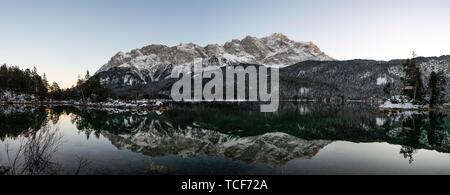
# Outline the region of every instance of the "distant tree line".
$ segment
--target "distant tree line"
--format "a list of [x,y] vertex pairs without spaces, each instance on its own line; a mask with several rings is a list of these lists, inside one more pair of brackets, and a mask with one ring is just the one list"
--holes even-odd
[[68,100],[95,101],[102,101],[106,100],[108,96],[108,92],[100,83],[100,79],[97,75],[91,77],[88,70],[83,78],[79,77],[76,85],[68,89],[61,89],[58,83],[54,82],[50,85],[44,73],[42,77],[37,73],[37,69],[33,67],[33,70],[25,69],[26,70],[21,69],[17,66],[8,66],[4,63],[0,68],[0,91],[9,90],[18,93],[32,94],[37,96],[41,99]]
[[14,92],[32,94],[36,95],[42,98],[47,96],[48,90],[48,82],[45,75],[41,77],[37,72],[37,68],[33,68],[33,70],[27,69],[23,70],[16,66],[12,66],[8,67],[6,64],[0,65],[0,90],[9,90]]
[[79,75],[78,77],[77,84],[71,88],[68,89],[61,93],[62,97],[62,99],[70,99],[86,101],[104,101],[109,97],[108,90],[101,85],[100,78],[97,74],[91,77],[89,71],[87,71],[85,76],[82,79]]

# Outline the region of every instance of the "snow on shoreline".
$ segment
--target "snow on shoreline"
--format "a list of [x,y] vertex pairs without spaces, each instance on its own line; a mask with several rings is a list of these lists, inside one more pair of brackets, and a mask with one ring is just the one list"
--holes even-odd
[[165,106],[166,100],[134,100],[130,101],[114,100],[109,100],[105,102],[87,102],[70,100],[66,101],[43,100],[23,98],[20,96],[18,99],[17,97],[11,98],[4,98],[0,97],[0,105],[31,105],[35,106],[37,105],[42,106],[40,105],[57,106],[81,106],[86,107],[109,108],[124,108],[137,109],[144,108],[142,109],[149,108],[153,109],[156,108],[161,108]]
[[379,108],[384,109],[391,109],[408,110],[417,110],[421,108],[419,105],[415,105],[411,103],[393,103],[389,100],[379,106]]
[[379,109],[386,110],[407,110],[405,111],[412,110],[418,110],[425,109],[429,108],[429,105],[424,105],[414,104],[412,100],[409,98],[405,96],[398,95],[392,97],[379,106]]
[[7,90],[3,91],[0,91],[0,102],[15,102],[20,103],[33,102],[38,101],[38,98],[36,96],[28,94],[19,93]]

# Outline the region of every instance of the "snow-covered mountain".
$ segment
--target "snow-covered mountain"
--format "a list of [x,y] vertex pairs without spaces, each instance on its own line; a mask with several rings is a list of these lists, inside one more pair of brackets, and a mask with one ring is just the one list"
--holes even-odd
[[201,59],[204,67],[213,66],[221,66],[243,64],[252,64],[263,65],[273,67],[283,67],[310,60],[321,61],[328,61],[333,59],[320,50],[318,46],[311,42],[297,42],[290,39],[282,34],[276,33],[266,37],[259,38],[248,36],[241,40],[233,40],[222,45],[214,44],[208,45],[204,47],[191,43],[171,47],[163,45],[150,45],[127,53],[119,52],[106,64],[97,72],[101,77],[102,83],[106,85],[127,86],[132,86],[138,84],[146,84],[149,82],[159,81],[165,78],[174,66],[187,64],[191,63],[195,60]]
[[[174,67],[189,64],[201,58],[204,67],[213,68],[231,65],[248,64],[261,65],[280,68],[280,98],[289,100],[294,99],[338,100],[374,100],[389,96],[386,91],[392,94],[399,94],[402,86],[401,80],[404,60],[379,61],[371,60],[354,60],[340,61],[334,60],[321,51],[317,46],[310,42],[296,42],[281,34],[273,34],[267,37],[257,38],[249,36],[241,40],[233,40],[222,45],[208,45],[203,47],[190,43],[171,47],[160,45],[151,45],[125,53],[119,53],[115,56],[97,72],[103,85],[107,87],[113,95],[122,98],[149,98],[169,97],[171,88],[175,80],[167,79]],[[450,80],[450,56],[441,56],[439,57],[419,57],[415,59],[423,74],[424,85],[427,85],[429,75],[433,70],[442,69]],[[447,93],[450,93],[450,81],[447,88]],[[450,97],[446,98],[450,101]]]
[[192,157],[203,154],[214,156],[221,156],[250,163],[257,163],[255,162],[265,163],[273,166],[284,165],[288,162],[295,159],[311,159],[323,148],[332,142],[325,140],[307,140],[299,138],[283,133],[269,133],[262,135],[250,137],[238,137],[224,134],[210,130],[191,127],[184,129],[158,130],[157,126],[159,121],[152,121],[152,125],[145,130],[140,130],[133,134],[119,135],[112,134],[106,131],[102,131],[102,135],[106,137],[118,148],[130,150],[154,157],[160,156],[175,155],[186,157]]

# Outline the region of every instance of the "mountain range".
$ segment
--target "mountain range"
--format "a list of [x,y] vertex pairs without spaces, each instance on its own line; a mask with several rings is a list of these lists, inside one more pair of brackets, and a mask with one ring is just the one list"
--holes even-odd
[[[212,44],[204,47],[191,43],[178,45],[171,47],[163,45],[151,45],[133,50],[127,53],[119,52],[97,71],[102,85],[108,88],[114,97],[141,98],[168,97],[172,85],[176,80],[168,78],[175,67],[192,63],[194,60],[201,59],[204,68],[222,68],[227,66],[246,65],[259,65],[280,69],[280,91],[281,99],[319,99],[364,100],[389,96],[386,92],[387,85],[391,94],[399,93],[401,86],[401,79],[403,72],[402,64],[405,60],[378,61],[372,60],[356,60],[338,61],[323,52],[312,42],[297,42],[280,33],[276,33],[266,37],[260,38],[248,36],[241,40],[235,39],[222,45]],[[423,80],[427,82],[431,71],[437,69],[444,70],[447,76],[449,75],[450,56],[440,56],[442,57],[415,58],[423,73]]]

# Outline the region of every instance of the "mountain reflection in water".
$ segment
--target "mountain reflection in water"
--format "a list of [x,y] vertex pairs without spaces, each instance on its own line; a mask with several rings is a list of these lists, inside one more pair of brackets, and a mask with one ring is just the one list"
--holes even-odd
[[[72,107],[39,107],[3,106],[0,110],[0,174],[62,174],[333,174],[398,173],[403,170],[418,173],[435,173],[422,162],[432,163],[436,155],[450,162],[450,142],[448,118],[446,112],[433,113],[380,113],[373,107],[363,104],[332,105],[311,103],[294,103],[284,102],[277,113],[261,113],[257,104],[176,104],[166,112],[120,110],[116,109],[100,110]],[[47,162],[30,162],[34,155],[26,151],[33,151],[32,147],[47,151]],[[415,158],[420,153],[428,155],[415,167]],[[63,140],[52,147],[47,147],[50,138]],[[372,158],[386,160],[377,164],[371,163]],[[450,167],[445,167],[446,171],[450,173]],[[397,151],[392,155],[393,147]],[[18,159],[16,163],[12,159]]]

